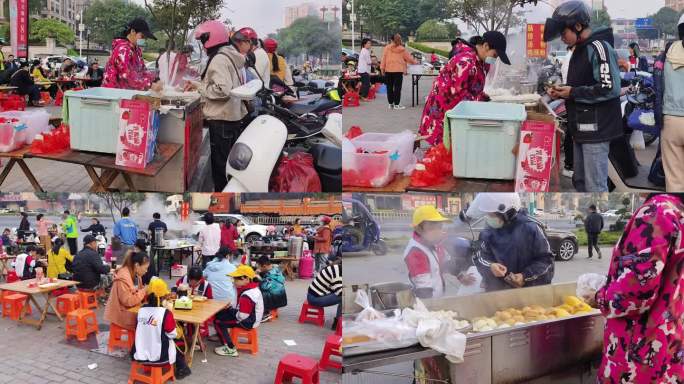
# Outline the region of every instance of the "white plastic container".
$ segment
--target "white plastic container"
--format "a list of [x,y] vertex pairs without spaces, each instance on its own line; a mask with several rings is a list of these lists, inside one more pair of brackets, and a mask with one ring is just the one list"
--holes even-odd
[[392,162],[388,154],[357,153],[355,148],[351,141],[345,138],[343,142],[342,170],[343,182],[343,186],[374,188],[384,187],[392,181],[394,174],[390,169]]
[[408,73],[414,75],[412,74],[421,75],[425,73],[425,72],[424,68],[422,64],[412,64],[407,66],[407,71]]
[[515,179],[516,157],[511,150],[518,144],[521,126],[527,115],[523,105],[488,102],[479,102],[463,101],[454,108],[446,113],[450,125],[453,159],[453,173],[455,177],[487,179],[511,180]]
[[351,140],[356,148],[361,148],[369,152],[382,151],[387,151],[391,161],[390,171],[394,173],[403,173],[407,167],[413,163],[412,159],[413,155],[413,148],[415,140],[415,134],[407,130],[397,134],[381,133],[365,133]]
[[20,148],[26,144],[26,126],[24,122],[16,123],[11,123],[0,123],[0,152],[4,153],[13,151]]
[[19,111],[12,111],[0,112],[0,117],[9,118],[15,118],[26,124],[27,127],[24,133],[25,137],[25,142],[30,145],[33,141],[36,135],[50,131],[52,127],[49,125],[50,114],[42,108],[37,110]]

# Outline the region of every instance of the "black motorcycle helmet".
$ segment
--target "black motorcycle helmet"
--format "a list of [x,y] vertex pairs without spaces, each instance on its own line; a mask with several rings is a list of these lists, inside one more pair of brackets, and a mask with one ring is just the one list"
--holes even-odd
[[[579,0],[571,0],[561,4],[555,9],[551,18],[547,18],[545,25],[543,38],[545,42],[548,42],[559,38],[563,30],[567,27],[574,29],[574,25],[578,23],[586,28],[590,23],[590,14],[588,9],[584,2]],[[579,38],[581,31],[575,31]]]

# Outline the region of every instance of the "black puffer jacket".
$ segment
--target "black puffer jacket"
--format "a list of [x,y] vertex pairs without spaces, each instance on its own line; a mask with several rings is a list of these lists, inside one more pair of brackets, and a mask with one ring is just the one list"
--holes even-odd
[[600,214],[596,212],[591,212],[587,217],[584,224],[585,226],[585,231],[588,233],[600,233],[604,227],[604,223],[603,218]]
[[77,288],[82,289],[91,290],[98,286],[100,282],[100,275],[103,274],[109,273],[110,267],[104,264],[99,254],[95,251],[86,247],[75,256],[72,264],[73,276],[73,280],[80,282]]

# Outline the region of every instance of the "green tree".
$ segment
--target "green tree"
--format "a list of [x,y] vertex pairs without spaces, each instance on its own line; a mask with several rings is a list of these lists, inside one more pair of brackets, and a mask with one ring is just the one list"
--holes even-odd
[[610,27],[612,23],[609,15],[606,9],[600,9],[602,10],[592,11],[591,15],[591,19],[590,26],[592,29],[596,29],[600,27]]
[[108,209],[112,218],[116,223],[117,217],[115,213],[121,216],[121,212],[125,207],[129,207],[142,202],[146,199],[144,193],[117,193],[105,192],[96,194],[102,201]]
[[296,19],[289,27],[279,30],[277,37],[279,44],[279,52],[284,56],[289,57],[302,55],[320,57],[326,54],[336,54],[340,51],[341,32],[338,26],[331,24],[328,30],[328,24],[322,21],[318,17],[312,16]]
[[64,45],[74,43],[75,35],[72,29],[66,24],[60,21],[53,19],[35,19],[30,22],[29,29],[29,41],[35,43],[44,42],[46,38],[53,38],[60,44]]
[[[415,0],[365,0],[356,2],[357,12],[364,21],[364,29],[366,29],[374,35],[386,38],[396,33],[406,36],[415,31],[424,20],[419,20],[419,13]],[[343,6],[343,13],[348,11]]]
[[677,36],[677,26],[680,15],[678,12],[671,8],[667,7],[662,7],[655,14],[650,16],[653,20],[653,25],[659,28],[660,32],[669,35]]
[[183,46],[189,33],[198,25],[205,21],[219,18],[223,0],[144,0],[145,7],[152,15],[156,25],[166,36],[169,42],[168,48],[173,49],[178,46]]
[[449,33],[449,30],[445,24],[438,21],[434,19],[430,19],[421,24],[418,28],[416,32],[416,41],[445,41],[450,40],[451,37]]
[[146,9],[132,2],[126,2],[123,0],[94,0],[84,13],[84,24],[90,28],[91,32],[90,40],[98,43],[108,45],[119,34],[130,21],[136,17],[142,17],[150,21],[150,14]]
[[466,23],[478,33],[482,33],[486,31],[500,31],[507,35],[509,28],[521,25],[524,20],[524,12],[519,8],[531,3],[537,4],[537,0],[449,0],[448,5],[447,13],[450,17],[454,17],[459,19]]

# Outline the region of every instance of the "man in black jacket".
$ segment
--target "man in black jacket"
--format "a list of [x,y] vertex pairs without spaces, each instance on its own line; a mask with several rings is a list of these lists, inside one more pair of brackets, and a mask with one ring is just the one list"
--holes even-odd
[[564,98],[568,116],[568,128],[574,139],[574,168],[573,183],[578,192],[608,192],[608,158],[611,141],[623,136],[620,99],[620,73],[617,61],[617,55],[613,47],[613,34],[611,28],[598,28],[594,31],[589,27],[590,19],[589,11],[583,1],[573,0],[562,3],[557,7],[551,18],[547,19],[543,39],[548,42],[560,36],[563,42],[569,47],[575,48],[569,64],[566,86],[556,86],[548,92],[553,99]]
[[602,255],[598,243],[599,236],[604,226],[603,217],[597,211],[596,205],[591,204],[588,209],[588,215],[585,220],[584,224],[587,235],[588,241],[588,259],[592,258],[593,249],[597,249],[596,250],[598,254],[598,259],[601,259]]
[[22,61],[19,66],[19,70],[12,74],[9,81],[10,86],[17,87],[17,93],[23,96],[28,95],[31,103],[34,107],[41,107],[45,105],[41,101],[40,88],[36,86],[33,79],[30,75],[28,68],[29,68],[28,62]]
[[104,263],[97,251],[97,241],[95,237],[91,235],[86,235],[84,239],[84,248],[75,257],[72,264],[73,274],[73,280],[80,282],[78,288],[85,290],[94,290],[101,287],[101,275],[110,273],[110,267]]

